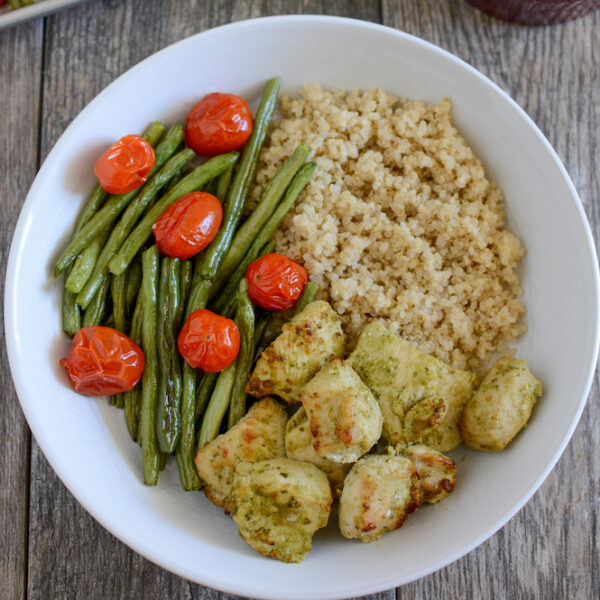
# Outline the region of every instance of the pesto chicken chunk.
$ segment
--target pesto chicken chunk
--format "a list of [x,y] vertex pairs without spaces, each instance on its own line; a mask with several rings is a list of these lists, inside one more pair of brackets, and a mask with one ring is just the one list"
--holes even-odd
[[347,361],[336,358],[323,367],[301,390],[301,402],[308,416],[315,451],[320,456],[337,462],[346,463],[354,462],[369,450],[377,442],[381,435],[383,420],[379,406],[373,395]]
[[306,462],[313,464],[326,474],[328,478],[333,490],[337,492],[341,491],[344,479],[351,467],[351,464],[344,464],[335,462],[325,458],[320,457],[316,452],[313,445],[313,440],[307,415],[305,410],[302,406],[289,420],[286,426],[285,437],[285,449],[287,457],[293,459]]
[[369,542],[379,539],[384,533],[401,527],[409,513],[414,511],[420,505],[419,484],[416,470],[411,460],[405,457],[393,456],[371,455],[357,461],[346,478],[340,501],[339,512],[339,525],[343,537]]
[[527,423],[537,399],[542,393],[542,384],[530,371],[525,360],[521,360],[511,357],[502,357],[493,366],[486,375],[463,411],[459,426],[465,444],[472,449],[488,451],[499,451],[505,448]]
[[328,303],[323,301],[314,301],[282,327],[282,332],[262,353],[246,386],[246,392],[256,397],[271,395],[277,395],[290,404],[298,402],[301,387],[312,378],[317,371],[333,358],[342,355],[344,350],[344,334],[341,327],[341,319],[332,309]]
[[[365,326],[349,359],[354,369],[374,394],[380,405],[384,420],[383,433],[385,440],[394,445],[406,442],[405,429],[410,432],[410,442],[422,442],[442,452],[448,451],[460,444],[461,438],[457,423],[464,406],[471,396],[477,377],[474,373],[453,368],[436,358],[413,347],[399,336],[387,330],[382,321],[374,321]],[[408,414],[412,407],[426,400],[418,411]]]
[[284,456],[284,436],[287,414],[283,407],[273,398],[266,398],[255,403],[241,420],[228,431],[207,444],[197,452],[195,459],[196,468],[199,476],[204,483],[204,490],[207,497],[218,506],[225,506],[227,510],[226,500],[230,493],[236,466],[242,461],[252,463],[267,459]]
[[312,536],[319,529],[326,526],[331,509],[332,499],[331,490],[326,476],[315,465],[286,458],[276,458],[256,463],[240,463],[236,469],[230,501],[233,508],[232,517],[238,526],[241,537],[260,554],[287,562],[301,562],[312,546]]
[[441,424],[449,408],[442,398],[435,396],[430,396],[413,405],[406,413],[404,417],[403,429],[404,441],[409,444],[418,442],[427,435],[434,432]]
[[415,444],[402,449],[402,454],[413,462],[418,475],[421,498],[423,502],[434,504],[446,497],[453,490],[456,479],[456,464],[451,458],[423,444]]

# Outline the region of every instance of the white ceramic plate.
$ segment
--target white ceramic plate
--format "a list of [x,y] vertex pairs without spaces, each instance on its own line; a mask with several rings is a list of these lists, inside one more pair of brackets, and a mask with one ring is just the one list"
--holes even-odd
[[[357,596],[398,586],[432,572],[470,551],[500,528],[534,493],[556,462],[576,426],[590,388],[598,347],[598,273],[593,243],[582,207],[567,173],[542,134],[518,106],[481,74],[441,49],[399,31],[359,21],[323,17],[301,16],[269,18],[232,24],[191,37],[154,55],[115,81],[74,120],[45,161],[31,189],[18,222],[8,266],[6,292],[6,331],[11,368],[21,404],[35,437],[58,475],[87,510],[112,533],[150,560],[193,581],[241,595],[266,598],[323,599]],[[207,92],[218,90],[242,94],[255,106],[266,78],[281,74],[285,90],[310,82],[347,88],[381,86],[398,95],[433,102],[446,95],[453,99],[455,122],[506,195],[510,227],[524,242],[528,251],[521,268],[529,330],[518,345],[518,356],[525,357],[546,388],[528,428],[505,452],[496,455],[458,450],[458,481],[454,493],[440,505],[423,508],[409,518],[403,528],[370,545],[344,540],[333,526],[315,536],[314,547],[301,565],[289,565],[260,557],[239,538],[234,523],[200,494],[182,492],[172,463],[155,489],[142,485],[140,450],[128,438],[121,411],[73,393],[58,362],[70,345],[60,326],[61,284],[51,279],[51,267],[68,237],[80,205],[94,183],[92,163],[101,150],[121,135],[142,130],[150,120],[183,118],[190,106]]]

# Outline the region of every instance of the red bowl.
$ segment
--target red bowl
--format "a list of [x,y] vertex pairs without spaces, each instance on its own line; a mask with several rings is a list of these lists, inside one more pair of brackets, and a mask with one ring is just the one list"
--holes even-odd
[[491,15],[505,20],[527,25],[546,25],[559,23],[580,17],[600,7],[600,0],[467,0],[468,3]]

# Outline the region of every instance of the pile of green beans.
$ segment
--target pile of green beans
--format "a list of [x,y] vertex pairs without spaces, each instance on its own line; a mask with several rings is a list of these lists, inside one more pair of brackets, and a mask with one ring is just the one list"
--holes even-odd
[[[166,132],[161,122],[152,123],[142,136],[155,148],[156,163],[146,183],[139,189],[124,195],[109,195],[97,184],[76,223],[73,236],[55,264],[55,277],[64,272],[63,329],[72,337],[81,326],[109,325],[123,332],[143,349],[146,361],[142,380],[131,391],[111,397],[111,404],[122,409],[129,434],[141,447],[144,483],[154,486],[169,454],[175,456],[183,489],[196,490],[202,487],[193,462],[197,449],[236,424],[246,412],[245,385],[261,346],[287,313],[270,313],[254,307],[248,295],[245,273],[250,262],[274,250],[273,235],[315,170],[315,163],[307,162],[311,149],[301,143],[265,188],[258,204],[240,225],[245,205],[255,178],[259,158],[276,105],[280,78],[268,80],[255,116],[253,132],[241,151],[213,157],[192,169],[193,151],[183,146],[184,132],[181,123],[176,123]],[[192,259],[182,260],[161,255],[151,240],[153,224],[166,208],[187,192],[207,190],[222,202],[224,211],[223,223],[211,244]],[[204,307],[234,319],[240,331],[241,345],[237,359],[220,373],[201,373],[181,359],[176,340],[185,320],[193,311]],[[297,305],[298,310],[315,297],[316,286],[309,282]]]

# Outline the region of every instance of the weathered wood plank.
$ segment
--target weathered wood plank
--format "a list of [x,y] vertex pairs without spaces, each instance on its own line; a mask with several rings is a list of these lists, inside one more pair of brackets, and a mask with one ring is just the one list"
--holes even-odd
[[[600,180],[597,169],[600,140],[600,44],[593,34],[600,25],[600,12],[558,27],[530,28],[511,25],[488,17],[465,3],[455,1],[383,0],[384,23],[417,35],[454,53],[487,75],[514,98],[535,121],[553,145],[574,181],[591,223],[595,239],[599,240],[600,226],[599,212]],[[597,598],[600,582],[598,575],[600,527],[598,520],[600,501],[600,459],[596,451],[600,438],[597,422],[600,417],[600,396],[596,379],[582,419],[568,448],[549,478],[525,508],[496,535],[478,549],[445,569],[420,581],[400,588],[397,593],[398,600],[428,599],[442,594],[448,600],[463,598]]]
[[[48,19],[46,28],[43,97],[43,124],[41,132],[41,154],[45,157],[66,126],[91,99],[117,76],[147,56],[173,42],[208,28],[234,21],[271,14],[326,12],[377,21],[381,18],[377,1],[331,2],[274,1],[257,3],[250,0],[213,2],[165,0],[140,0],[133,2],[105,1],[88,4]],[[229,599],[234,597],[192,584],[161,569],[137,555],[97,524],[62,485],[34,442],[32,448],[31,514],[28,595],[32,599],[63,598],[93,600],[111,598],[134,598]],[[372,597],[372,600],[391,600],[394,595],[393,591]]]
[[[0,154],[2,158],[2,178],[0,185],[0,298],[4,297],[4,276],[12,235],[20,209],[37,168],[38,128],[42,42],[42,23],[38,22],[0,33],[0,101],[3,117],[0,121]],[[4,328],[0,332],[0,389],[3,397],[0,406],[0,597],[7,600],[25,599],[29,470],[29,432],[19,406],[10,375],[4,337]]]

